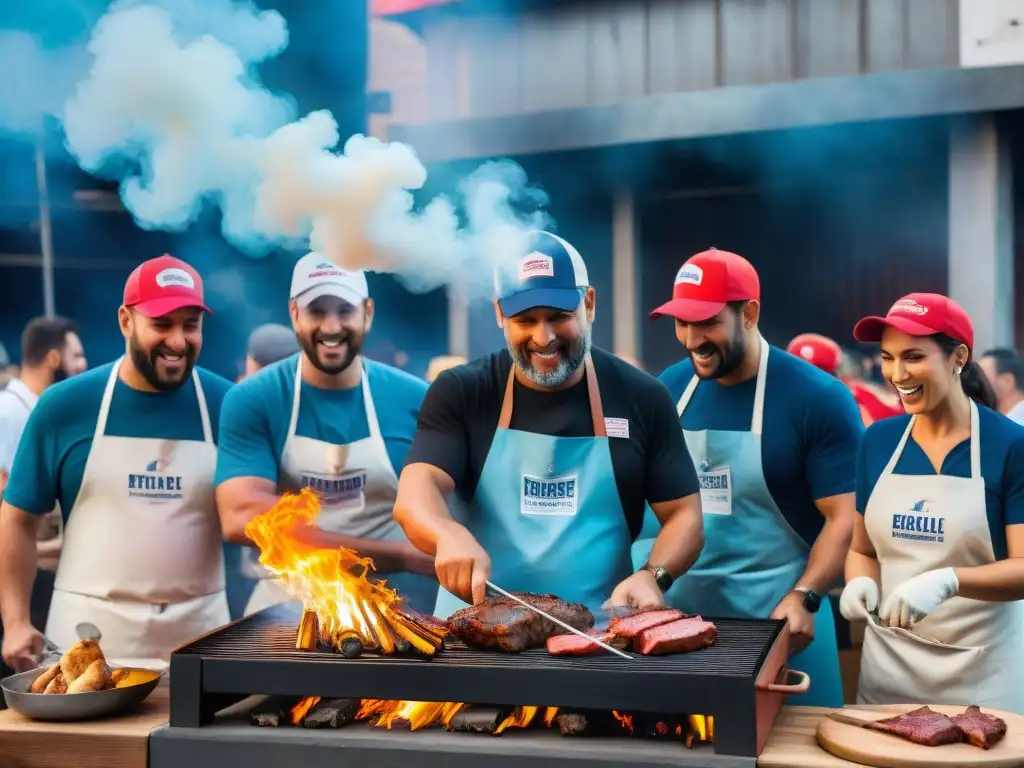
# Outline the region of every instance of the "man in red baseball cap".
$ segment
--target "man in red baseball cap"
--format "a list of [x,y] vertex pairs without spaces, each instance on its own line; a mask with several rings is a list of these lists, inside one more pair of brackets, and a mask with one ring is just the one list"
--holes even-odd
[[0,508],[0,615],[4,621],[3,658],[17,670],[37,666],[44,642],[28,613],[37,526],[43,515],[59,502],[65,518],[64,544],[45,631],[58,648],[69,648],[78,641],[77,624],[88,621],[100,629],[107,660],[152,666],[167,662],[172,649],[229,621],[219,519],[214,499],[217,427],[222,402],[231,385],[227,380],[194,366],[202,345],[202,315],[208,312],[200,276],[189,264],[167,255],[143,263],[128,277],[118,318],[127,351],[120,359],[54,385],[43,394],[28,421]]
[[894,391],[888,392],[863,379],[860,367],[851,363],[848,356],[834,340],[819,334],[806,333],[796,336],[787,346],[787,352],[803,359],[818,368],[842,380],[851,391],[860,411],[865,427],[879,419],[898,415],[904,412],[899,400]]
[[680,424],[700,480],[706,542],[699,560],[668,595],[670,603],[691,613],[719,616],[786,619],[792,634],[792,647],[800,655],[790,663],[811,675],[811,688],[801,701],[819,706],[842,706],[843,698],[831,604],[825,594],[839,578],[856,516],[854,497],[856,450],[863,426],[851,394],[840,381],[767,344],[757,329],[761,311],[760,280],[752,264],[736,254],[711,248],[690,258],[677,272],[671,300],[651,314],[674,318],[677,338],[688,356],[660,375],[676,401]]

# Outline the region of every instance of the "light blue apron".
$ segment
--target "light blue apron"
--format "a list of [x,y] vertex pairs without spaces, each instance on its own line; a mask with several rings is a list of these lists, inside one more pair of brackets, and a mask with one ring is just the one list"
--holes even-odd
[[[769,345],[762,337],[751,430],[747,432],[711,430],[683,431],[700,480],[706,544],[698,560],[671,588],[665,598],[670,605],[690,613],[714,617],[767,618],[796,583],[806,569],[810,548],[782,515],[771,496],[763,474],[761,442]],[[794,697],[792,703],[801,705],[843,707],[843,696],[833,612],[826,596],[815,616],[815,636],[810,646],[790,660],[790,667],[809,673],[812,682],[808,692]],[[680,420],[700,380],[694,375],[677,404]],[[648,555],[651,548],[634,547],[634,558]]]
[[[617,489],[594,366],[589,355],[585,359],[586,379],[595,437],[558,437],[510,429],[513,403],[514,369],[509,375],[498,426],[466,518],[467,527],[488,554],[492,563],[491,581],[505,590],[555,594],[566,601],[584,603],[592,610],[600,609],[617,585],[631,574],[629,531]],[[434,614],[444,619],[467,604],[441,588]]]

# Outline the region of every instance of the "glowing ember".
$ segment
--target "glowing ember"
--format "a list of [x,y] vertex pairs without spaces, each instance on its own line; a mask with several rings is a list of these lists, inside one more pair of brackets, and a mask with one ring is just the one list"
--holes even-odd
[[633,719],[631,715],[627,713],[621,713],[617,711],[612,711],[613,716],[629,734],[633,734],[634,730],[633,725]]
[[402,600],[395,590],[388,588],[384,580],[373,582],[368,577],[373,570],[373,561],[345,548],[330,550],[317,547],[304,541],[304,535],[314,524],[321,505],[317,495],[307,487],[298,494],[286,493],[273,508],[249,522],[244,531],[260,550],[260,562],[293,598],[302,601],[305,610],[314,612],[319,622],[320,641],[340,648],[342,641],[355,635],[364,647],[390,654],[410,648],[430,657],[442,647],[447,630],[435,625],[427,626],[406,614],[401,607]]

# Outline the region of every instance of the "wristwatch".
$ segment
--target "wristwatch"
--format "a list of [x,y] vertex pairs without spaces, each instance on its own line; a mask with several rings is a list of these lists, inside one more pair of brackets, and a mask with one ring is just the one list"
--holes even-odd
[[803,594],[803,603],[805,608],[808,612],[813,614],[817,613],[820,607],[822,599],[822,595],[804,587],[796,587],[791,591]]
[[660,566],[654,566],[648,563],[643,566],[641,570],[647,570],[653,574],[658,587],[664,593],[670,588],[674,581],[674,578],[668,570]]

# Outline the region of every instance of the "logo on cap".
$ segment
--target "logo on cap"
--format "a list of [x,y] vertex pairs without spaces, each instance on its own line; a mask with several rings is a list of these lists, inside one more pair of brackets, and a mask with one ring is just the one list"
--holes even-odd
[[308,275],[308,279],[315,279],[323,277],[346,277],[348,272],[329,262],[321,262],[316,265],[313,270]]
[[702,282],[703,276],[703,272],[702,268],[696,265],[688,264],[684,264],[679,270],[676,276],[675,284],[685,283],[699,286]]
[[524,258],[519,265],[519,281],[524,282],[530,279],[541,277],[554,277],[554,271],[553,260],[551,257],[539,252],[533,252]]
[[899,299],[889,310],[890,313],[901,312],[923,316],[928,312],[928,308],[921,305],[913,299]]
[[813,346],[809,345],[803,345],[800,349],[800,355],[807,360],[811,360],[814,356],[815,350]]
[[156,275],[155,280],[158,286],[164,288],[174,286],[182,286],[191,289],[195,289],[195,284],[191,275],[187,272],[179,268],[172,267],[163,270]]

